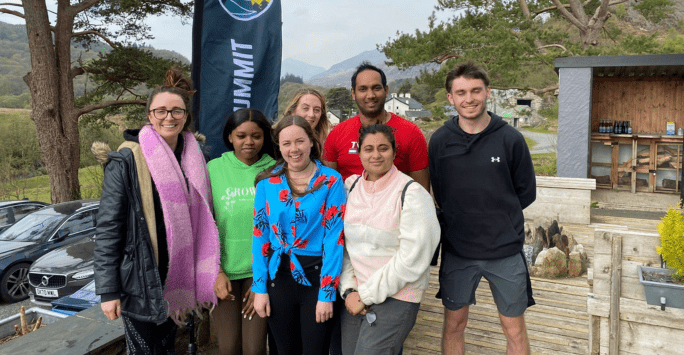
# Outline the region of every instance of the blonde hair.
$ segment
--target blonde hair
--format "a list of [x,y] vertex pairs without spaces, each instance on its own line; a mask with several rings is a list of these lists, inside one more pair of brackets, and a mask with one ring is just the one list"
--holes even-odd
[[315,96],[321,101],[321,116],[316,127],[312,127],[316,137],[320,144],[323,145],[328,134],[331,125],[327,116],[326,101],[324,96],[317,90],[309,88],[304,88],[296,91],[292,99],[286,107],[283,117],[295,115],[295,112],[301,98],[305,95],[310,94]]

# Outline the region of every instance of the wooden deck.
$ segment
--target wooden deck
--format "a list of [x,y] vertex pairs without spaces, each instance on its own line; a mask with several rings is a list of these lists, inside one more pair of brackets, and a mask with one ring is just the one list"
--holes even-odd
[[[589,317],[587,313],[587,294],[590,290],[586,275],[577,278],[553,279],[532,278],[532,284],[536,305],[528,309],[525,314],[532,354],[589,354]],[[501,329],[497,311],[487,281],[482,279],[476,293],[477,304],[470,307],[468,326],[466,330],[466,353],[471,354],[505,354],[506,341]],[[434,298],[438,288],[438,267],[432,267],[430,286],[425,299],[421,305],[417,321],[404,346],[404,355],[441,354],[441,344],[443,317],[443,307],[440,300]],[[632,230],[640,230],[655,231],[658,221],[654,220],[598,216],[592,218],[592,225],[563,225],[564,231],[570,231],[579,244],[583,244],[589,256],[589,268],[593,258],[593,237],[594,229],[607,225],[620,225]]]

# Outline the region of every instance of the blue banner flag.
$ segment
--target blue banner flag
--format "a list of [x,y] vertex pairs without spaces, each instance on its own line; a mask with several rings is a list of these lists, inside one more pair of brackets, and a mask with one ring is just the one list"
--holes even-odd
[[211,148],[210,158],[218,157],[226,150],[222,138],[222,131],[227,117],[233,112],[241,108],[253,108],[261,110],[270,120],[275,120],[277,116],[282,50],[282,24],[280,0],[197,0],[195,6],[195,12],[193,34],[193,80],[198,91],[194,104],[199,108],[199,114],[195,114],[196,119],[195,128],[207,137],[207,143]]

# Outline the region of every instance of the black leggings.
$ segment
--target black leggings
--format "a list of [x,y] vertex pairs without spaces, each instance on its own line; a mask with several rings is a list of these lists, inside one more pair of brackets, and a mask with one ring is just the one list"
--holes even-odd
[[285,255],[280,263],[286,266],[279,269],[274,280],[269,279],[267,285],[267,292],[269,296],[271,311],[268,323],[272,331],[277,345],[278,353],[282,355],[319,355],[328,353],[325,340],[328,328],[333,326],[331,321],[317,323],[315,314],[320,284],[320,258],[297,256],[304,269],[305,275],[312,286],[299,285],[294,279],[289,270],[289,258]]
[[151,322],[140,321],[127,316],[121,316],[123,321],[128,355],[134,354],[147,355],[162,355],[175,354],[175,342],[177,326],[169,317],[165,322],[158,325]]

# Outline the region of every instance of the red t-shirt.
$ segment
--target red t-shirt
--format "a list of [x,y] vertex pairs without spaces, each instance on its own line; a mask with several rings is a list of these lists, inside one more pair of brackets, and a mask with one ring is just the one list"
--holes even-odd
[[[363,167],[358,154],[360,148],[358,142],[361,123],[358,115],[337,125],[330,133],[325,143],[323,159],[333,163],[337,163],[337,169],[344,179],[354,174],[362,174]],[[395,114],[391,114],[391,119],[385,124],[393,128],[397,148],[394,164],[401,172],[407,173],[428,168],[428,152],[426,140],[418,126]]]

